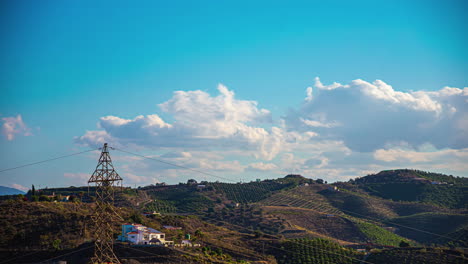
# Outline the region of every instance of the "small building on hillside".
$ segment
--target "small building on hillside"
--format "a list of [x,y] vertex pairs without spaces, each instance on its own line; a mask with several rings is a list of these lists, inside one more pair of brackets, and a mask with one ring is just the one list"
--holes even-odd
[[136,245],[162,245],[171,244],[173,241],[165,241],[165,234],[159,231],[152,228],[149,228],[140,224],[131,224],[127,223],[122,225],[122,234],[118,238],[119,241],[125,242],[129,242]]
[[154,211],[150,211],[152,212],[143,212],[144,217],[145,216],[160,215],[161,215],[161,213]]
[[181,242],[182,246],[191,246],[192,244],[190,240],[182,240]]
[[234,202],[226,204],[227,207],[232,208],[236,208],[240,206],[240,203],[237,203]]

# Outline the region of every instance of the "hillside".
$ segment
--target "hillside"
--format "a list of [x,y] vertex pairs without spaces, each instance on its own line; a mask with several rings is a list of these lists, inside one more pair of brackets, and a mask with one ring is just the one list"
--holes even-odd
[[0,196],[5,195],[11,195],[24,194],[26,193],[22,191],[14,188],[4,186],[0,186]]
[[457,209],[468,209],[468,179],[463,177],[456,177],[449,175],[404,169],[405,170],[389,170],[370,175],[352,180],[347,184],[339,184],[343,188],[352,190],[359,189],[368,194],[386,199],[391,199],[397,201],[413,201],[437,205],[443,207]]
[[[467,217],[466,210],[422,201],[401,201],[386,198],[369,191],[369,187],[381,186],[385,189],[396,181],[400,184],[416,184],[433,186],[431,182],[413,183],[415,176],[412,171],[402,170],[367,176],[350,182],[326,184],[319,180],[308,179],[298,175],[290,175],[278,179],[236,184],[204,181],[202,185],[190,184],[148,186],[136,189],[126,188],[117,194],[116,204],[125,222],[141,223],[158,230],[163,230],[163,225],[179,226],[182,230],[165,230],[168,240],[181,241],[186,234],[192,234],[192,240],[203,244],[203,248],[161,251],[150,249],[137,253],[135,249],[116,244],[117,254],[123,258],[137,256],[141,264],[156,261],[162,263],[213,263],[266,261],[266,263],[311,263],[318,261],[333,263],[358,263],[366,255],[355,250],[375,250],[368,256],[383,264],[382,259],[388,256],[401,263],[409,259],[440,258],[448,247],[467,247]],[[41,190],[36,202],[30,192],[24,198],[12,196],[10,200],[0,201],[0,224],[6,228],[0,230],[0,258],[18,257],[29,252],[43,256],[43,259],[81,247],[92,241],[93,224],[90,218],[94,207],[92,189],[88,197],[87,187],[69,187]],[[424,246],[424,250],[389,250],[403,244],[419,247]],[[452,185],[446,184],[445,188],[464,187],[464,181],[455,177]],[[68,195],[75,198],[67,202],[60,202],[59,198]],[[141,213],[150,211],[159,213],[151,216],[145,216]],[[68,261],[75,261],[80,258],[71,253]],[[432,250],[434,245],[445,247],[439,251]],[[17,263],[26,263],[32,260],[25,257]],[[115,238],[120,231],[117,223],[114,230]],[[443,175],[431,175],[440,180]],[[464,259],[458,256],[453,263]]]

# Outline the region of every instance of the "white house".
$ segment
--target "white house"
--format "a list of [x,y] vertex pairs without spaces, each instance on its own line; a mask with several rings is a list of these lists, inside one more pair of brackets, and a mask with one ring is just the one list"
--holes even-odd
[[127,224],[122,224],[122,233],[119,237],[118,240],[125,242],[129,242],[133,244],[142,245],[163,245],[168,244],[173,242],[171,241],[165,241],[165,234],[159,231],[152,228],[149,228],[140,224]]

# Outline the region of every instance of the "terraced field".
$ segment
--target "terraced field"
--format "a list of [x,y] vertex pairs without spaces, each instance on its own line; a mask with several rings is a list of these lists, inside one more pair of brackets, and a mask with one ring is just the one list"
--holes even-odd
[[318,191],[323,191],[328,187],[321,185],[312,185],[310,186],[300,186],[290,190],[275,193],[270,197],[266,199],[259,202],[260,205],[269,206],[276,206],[293,207],[309,209],[314,210],[317,212],[325,214],[344,215],[341,211],[331,205],[323,196],[318,193]]

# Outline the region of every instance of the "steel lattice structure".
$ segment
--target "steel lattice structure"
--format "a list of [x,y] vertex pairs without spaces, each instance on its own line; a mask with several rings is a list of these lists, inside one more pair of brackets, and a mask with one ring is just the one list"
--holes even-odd
[[109,154],[107,143],[104,143],[97,167],[88,181],[88,187],[91,182],[96,184],[95,194],[96,198],[96,206],[93,218],[96,227],[95,236],[95,251],[92,259],[92,263],[115,263],[120,264],[120,263],[113,250],[113,226],[120,217],[114,208],[114,193],[117,186],[122,183],[122,179],[115,170]]

